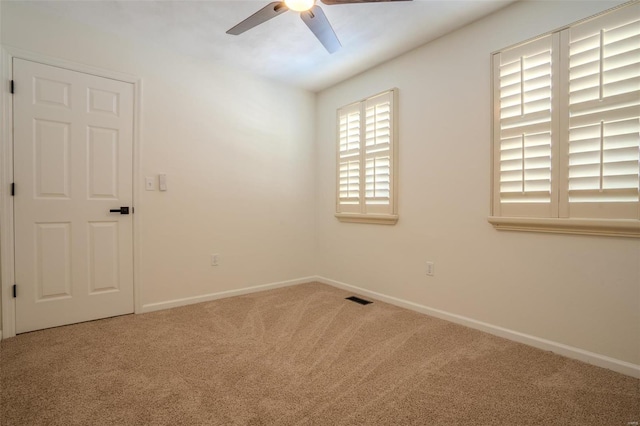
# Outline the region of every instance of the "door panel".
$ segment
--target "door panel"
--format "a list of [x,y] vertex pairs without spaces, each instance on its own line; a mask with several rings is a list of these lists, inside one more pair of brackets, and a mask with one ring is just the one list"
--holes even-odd
[[119,291],[118,269],[119,249],[118,239],[119,231],[117,222],[94,222],[89,224],[89,266],[90,294],[94,294],[107,291]]
[[118,145],[119,137],[117,129],[108,129],[88,127],[88,160],[89,190],[88,195],[90,199],[106,199],[117,200],[118,178],[119,163],[118,158]]
[[70,134],[70,123],[48,121],[35,118],[34,122],[34,151],[35,169],[33,170],[36,187],[36,198],[69,198],[70,162],[69,140]]
[[71,223],[36,223],[36,272],[36,284],[37,288],[36,301],[42,301],[57,298],[66,298],[71,296],[71,257],[70,245]]
[[132,204],[133,84],[118,81],[19,59],[13,59],[13,72],[16,89],[14,96],[14,179],[16,186],[14,202],[16,280],[18,291],[16,302],[16,333],[124,314],[133,312],[133,254],[132,217],[108,211]]

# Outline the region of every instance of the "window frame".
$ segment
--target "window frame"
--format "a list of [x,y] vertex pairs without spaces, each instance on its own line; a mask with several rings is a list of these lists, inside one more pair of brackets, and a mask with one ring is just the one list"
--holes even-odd
[[[588,22],[603,19],[605,23],[615,13],[634,13],[633,9],[621,11],[627,7],[638,8],[638,2],[619,6],[555,30],[491,53],[491,105],[492,115],[491,138],[491,197],[489,222],[498,230],[615,236],[640,238],[640,202],[630,203],[628,207],[635,214],[634,218],[611,218],[610,213],[610,203],[593,203],[593,211],[602,210],[601,217],[568,217],[568,158],[569,134],[558,136],[561,131],[568,130],[569,104],[569,83],[567,78],[569,70],[569,49],[568,30]],[[518,206],[506,208],[517,214],[504,215],[500,189],[500,165],[501,129],[500,102],[499,71],[500,63],[496,58],[502,53],[551,37],[552,53],[552,73],[551,77],[554,87],[551,100],[552,110],[552,135],[551,155],[552,155],[551,201],[548,207],[551,213],[547,216],[532,217],[525,204],[520,212]],[[564,86],[560,89],[557,88],[562,77]]]
[[[336,110],[336,171],[335,216],[340,222],[395,225],[399,218],[397,209],[398,173],[398,89],[393,88],[345,105]],[[390,105],[389,161],[389,204],[383,207],[375,206],[367,210],[366,183],[366,166],[364,161],[367,157],[366,140],[366,109],[368,104],[377,98],[387,95]],[[347,206],[341,202],[340,194],[341,176],[341,150],[340,127],[341,111],[359,110],[359,129],[358,155],[360,163],[358,172],[359,188],[359,199],[357,203]]]

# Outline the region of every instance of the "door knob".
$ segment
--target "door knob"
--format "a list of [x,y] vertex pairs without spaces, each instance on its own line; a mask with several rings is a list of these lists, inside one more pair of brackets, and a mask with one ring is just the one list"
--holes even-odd
[[113,213],[119,213],[123,215],[128,215],[129,213],[129,208],[128,206],[126,207],[122,207],[119,209],[110,209],[110,212]]

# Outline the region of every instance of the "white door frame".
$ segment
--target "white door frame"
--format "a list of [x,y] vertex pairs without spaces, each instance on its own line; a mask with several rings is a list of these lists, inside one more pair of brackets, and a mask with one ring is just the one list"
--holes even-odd
[[134,313],[142,313],[141,292],[139,275],[140,269],[140,216],[141,210],[139,202],[140,197],[140,164],[141,128],[142,80],[136,76],[106,70],[49,57],[7,46],[2,46],[1,59],[2,68],[0,72],[2,77],[2,84],[0,108],[1,129],[0,135],[0,291],[2,313],[0,335],[3,339],[15,336],[15,300],[12,293],[12,287],[15,283],[14,254],[14,227],[13,198],[10,192],[10,186],[13,181],[13,106],[10,90],[10,82],[13,76],[12,65],[13,58],[18,58],[75,71],[134,84],[133,150],[133,206],[139,209],[132,215],[133,223],[133,261]]

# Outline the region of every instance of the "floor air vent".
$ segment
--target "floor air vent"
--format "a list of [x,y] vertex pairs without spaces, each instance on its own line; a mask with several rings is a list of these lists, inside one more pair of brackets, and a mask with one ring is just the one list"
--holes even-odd
[[349,296],[351,297],[347,297],[346,300],[349,300],[357,303],[362,305],[366,305],[372,303],[374,303],[373,302],[359,298],[355,296]]

